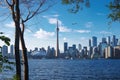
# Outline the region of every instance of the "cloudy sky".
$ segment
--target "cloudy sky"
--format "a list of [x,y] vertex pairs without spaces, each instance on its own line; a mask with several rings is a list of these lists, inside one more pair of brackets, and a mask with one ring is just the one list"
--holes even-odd
[[[116,38],[120,38],[120,27],[119,29],[120,23],[116,22],[114,22],[110,25],[108,25],[108,22],[111,20],[107,18],[107,16],[110,12],[108,8],[106,6],[109,2],[111,0],[90,0],[90,8],[83,7],[83,10],[82,10],[75,14],[70,13],[67,9],[71,7],[70,6],[62,5],[60,1],[59,3],[60,0],[56,3],[56,4],[47,11],[43,13],[36,16],[32,19],[26,23],[25,38],[26,45],[28,49],[33,49],[36,47],[40,48],[45,46],[46,50],[48,46],[55,47],[56,47],[56,30],[57,20],[58,22],[59,27],[60,31],[59,32],[60,50],[63,51],[63,46],[64,42],[68,42],[68,45],[71,46],[74,44],[79,45],[77,44],[82,44],[82,46],[88,46],[88,40],[91,39],[92,36],[94,36],[98,37],[98,42],[100,42],[102,37],[105,37],[115,35],[118,37]],[[2,32],[11,39],[11,44],[14,44],[14,35],[15,37],[14,23],[11,18],[5,19],[4,22],[2,16],[0,19],[1,20],[0,25],[0,31]],[[4,45],[4,43],[0,41],[0,45]]]

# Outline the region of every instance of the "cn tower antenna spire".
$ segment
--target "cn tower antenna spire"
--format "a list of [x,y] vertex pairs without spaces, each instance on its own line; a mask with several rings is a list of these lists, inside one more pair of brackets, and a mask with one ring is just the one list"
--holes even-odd
[[55,57],[58,57],[59,53],[59,31],[58,20],[57,21],[57,25],[56,29],[57,35],[57,41],[56,48],[56,52]]

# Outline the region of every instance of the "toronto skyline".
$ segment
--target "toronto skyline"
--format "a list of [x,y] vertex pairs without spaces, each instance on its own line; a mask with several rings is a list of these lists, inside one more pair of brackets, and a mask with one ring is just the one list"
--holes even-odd
[[[107,17],[110,12],[110,10],[105,6],[112,0],[94,0],[92,1],[90,0],[90,8],[83,7],[83,10],[82,10],[75,14],[68,12],[68,9],[71,7],[67,5],[62,5],[60,1],[58,0],[57,4],[56,4],[48,10],[45,12],[38,15],[28,22],[26,24],[25,38],[26,46],[29,49],[27,50],[33,49],[36,47],[45,47],[46,50],[48,46],[55,47],[56,49],[56,29],[57,21],[58,19],[59,33],[59,48],[62,52],[64,48],[63,47],[64,42],[68,42],[70,47],[71,46],[74,44],[78,45],[79,44],[83,45],[84,46],[89,46],[89,38],[90,40],[92,36],[96,36],[98,39],[98,43],[101,41],[102,37],[106,37],[116,35],[117,38],[120,39],[120,35],[119,26],[120,26],[119,22],[114,22],[110,25],[108,25],[110,19]],[[0,32],[4,32],[4,35],[8,36],[11,40],[11,44],[14,44],[14,35],[15,37],[14,24],[12,18],[10,17],[6,19],[4,19],[6,18],[1,16],[0,21],[1,19],[0,26]],[[0,46],[4,45],[4,44],[1,40],[0,42]]]

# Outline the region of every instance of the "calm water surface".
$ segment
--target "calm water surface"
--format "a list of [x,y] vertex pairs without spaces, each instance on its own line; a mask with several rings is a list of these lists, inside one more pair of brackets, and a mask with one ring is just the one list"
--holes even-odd
[[[120,80],[120,60],[103,60],[105,59],[97,60],[60,60],[54,59],[38,60],[40,59],[32,60],[33,59],[29,60],[29,80]],[[4,71],[4,73],[0,74],[1,79],[0,80],[5,77],[10,77],[10,76],[15,74],[15,71]]]

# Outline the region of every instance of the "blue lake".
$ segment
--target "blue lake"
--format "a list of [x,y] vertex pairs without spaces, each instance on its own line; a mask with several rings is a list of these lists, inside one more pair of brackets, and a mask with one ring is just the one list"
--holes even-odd
[[[92,60],[69,60],[53,59],[30,59],[29,62],[29,80],[120,80],[120,60],[111,59],[105,60],[106,59]],[[1,80],[6,77],[8,77],[8,78],[14,75],[15,73],[15,71],[11,71],[7,70],[2,73],[0,73],[0,80]]]

